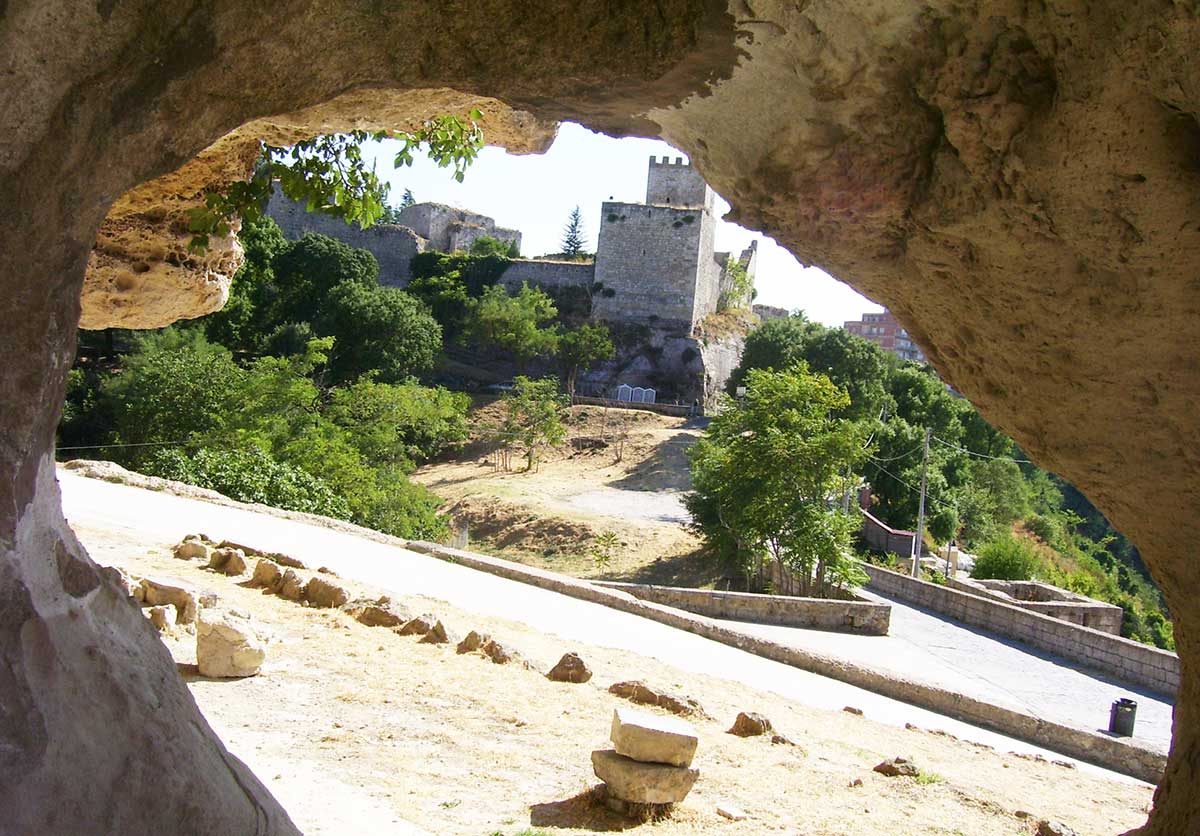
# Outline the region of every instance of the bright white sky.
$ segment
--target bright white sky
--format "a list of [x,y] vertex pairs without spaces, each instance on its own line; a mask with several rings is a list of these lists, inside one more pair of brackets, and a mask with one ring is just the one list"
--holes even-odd
[[[411,189],[416,200],[445,203],[491,216],[502,226],[522,231],[522,254],[530,257],[561,250],[562,230],[573,207],[580,206],[590,250],[595,251],[601,202],[608,199],[637,203],[644,200],[649,156],[686,156],[662,141],[632,138],[614,139],[571,123],[564,123],[553,146],[543,155],[514,156],[494,147],[485,148],[467,172],[464,183],[456,183],[449,169],[441,169],[424,157],[417,158],[412,168],[393,169],[392,160],[397,143],[367,144],[363,155],[377,158],[376,172],[391,184],[391,202],[398,203],[405,188]],[[858,319],[863,312],[883,309],[819,269],[802,267],[793,256],[769,237],[720,220],[716,233],[716,250],[739,252],[754,238],[760,239],[756,286],[758,303],[805,311],[811,319],[831,326]],[[718,196],[717,209],[719,217],[729,210],[728,204]]]

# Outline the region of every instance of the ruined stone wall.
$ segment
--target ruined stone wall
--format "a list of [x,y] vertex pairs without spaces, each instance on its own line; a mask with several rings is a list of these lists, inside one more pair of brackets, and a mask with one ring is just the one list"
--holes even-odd
[[514,260],[501,277],[503,284],[511,291],[519,290],[523,282],[542,287],[587,287],[594,279],[595,266],[591,263],[541,260]]
[[400,224],[411,228],[415,233],[428,241],[427,249],[450,253],[459,250],[469,250],[471,242],[484,235],[521,246],[521,235],[519,231],[496,226],[494,219],[480,214],[436,203],[427,202],[412,205],[403,209],[400,215]]
[[308,233],[325,235],[343,242],[350,246],[370,251],[380,263],[380,284],[401,287],[407,286],[410,276],[410,264],[413,257],[426,248],[425,241],[407,227],[380,223],[365,230],[330,216],[306,211],[305,206],[286,197],[276,189],[268,202],[267,212],[280,227],[286,239],[296,240]]
[[702,235],[709,234],[707,260],[711,261],[711,226],[705,229],[704,214],[699,210],[614,202],[604,202],[602,212],[594,279],[605,288],[595,298],[594,315],[605,320],[654,321],[675,323],[689,329],[694,322],[696,278],[702,246]]
[[704,372],[702,393],[697,397],[709,412],[718,405],[720,396],[725,390],[730,378],[740,362],[744,349],[744,335],[736,334],[717,339],[708,339],[696,342]]

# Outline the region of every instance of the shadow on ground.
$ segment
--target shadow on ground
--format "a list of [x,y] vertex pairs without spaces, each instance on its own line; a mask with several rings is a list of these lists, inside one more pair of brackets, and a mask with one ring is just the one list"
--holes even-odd
[[637,823],[613,813],[603,806],[599,800],[602,792],[600,785],[564,800],[533,805],[530,809],[530,823],[532,827],[585,828],[591,832],[619,832],[637,826]]
[[710,587],[722,581],[722,570],[698,549],[686,554],[664,557],[630,572],[615,573],[602,579],[606,580],[633,583],[683,587]]
[[687,450],[696,442],[697,436],[691,433],[681,432],[673,435],[658,444],[652,453],[622,478],[606,483],[611,487],[641,491],[688,491],[692,488]]

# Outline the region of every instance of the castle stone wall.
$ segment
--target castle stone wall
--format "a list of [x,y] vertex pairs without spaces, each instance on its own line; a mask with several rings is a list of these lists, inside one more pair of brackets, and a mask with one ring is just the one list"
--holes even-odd
[[497,226],[492,218],[476,213],[436,203],[418,203],[405,208],[400,215],[400,224],[409,228],[428,241],[427,249],[450,253],[460,250],[469,250],[471,243],[479,237],[487,236],[520,246],[521,232]]
[[677,157],[674,163],[664,156],[661,163],[652,156],[649,162],[649,168],[646,204],[712,210],[714,203],[714,194],[697,171],[689,164]]
[[544,287],[585,287],[593,281],[596,267],[592,263],[542,260],[515,260],[504,273],[500,280],[511,290],[518,290],[523,282]]
[[267,212],[277,223],[288,240],[297,240],[309,232],[329,236],[356,248],[364,249],[372,253],[380,263],[380,282],[385,285],[401,287],[406,286],[410,277],[410,261],[416,254],[425,250],[425,241],[407,227],[380,223],[365,230],[331,216],[306,211],[304,204],[289,199],[276,189],[269,200]]
[[599,319],[677,323],[690,330],[693,322],[704,213],[698,210],[605,201],[602,208],[594,279],[603,284],[603,290],[595,295],[593,312]]

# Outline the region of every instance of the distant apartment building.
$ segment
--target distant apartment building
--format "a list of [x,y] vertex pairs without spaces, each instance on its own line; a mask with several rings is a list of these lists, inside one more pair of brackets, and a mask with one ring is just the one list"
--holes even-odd
[[924,364],[926,358],[920,349],[912,340],[905,329],[900,325],[890,312],[885,311],[881,313],[869,313],[863,314],[861,321],[844,322],[845,331],[873,342],[902,359]]

